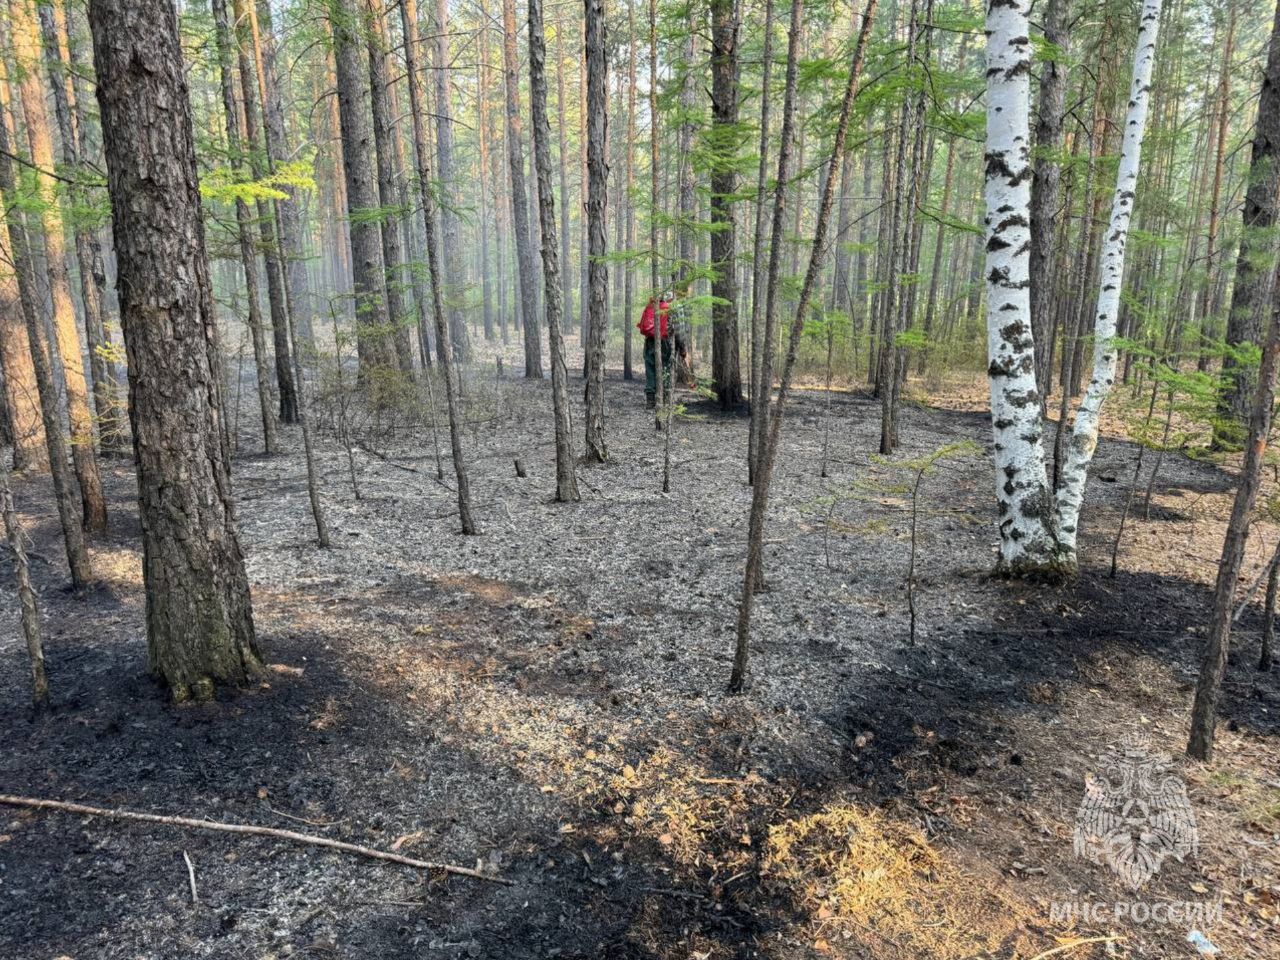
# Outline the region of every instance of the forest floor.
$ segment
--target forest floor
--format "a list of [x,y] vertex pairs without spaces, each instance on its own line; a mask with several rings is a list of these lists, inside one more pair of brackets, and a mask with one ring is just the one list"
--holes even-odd
[[[945,461],[921,488],[916,641],[910,644],[905,586],[911,520],[902,471],[874,460],[880,407],[860,393],[801,392],[788,414],[767,532],[768,589],[757,601],[750,691],[726,696],[750,496],[742,477],[747,422],[691,407],[673,428],[673,494],[659,494],[661,455],[639,383],[608,382],[611,466],[581,470],[582,503],[555,504],[548,385],[480,378],[470,383],[467,446],[480,537],[458,535],[451,475],[437,483],[426,431],[364,424],[369,451],[356,450],[361,499],[353,497],[345,452],[330,433],[319,444],[333,550],[313,545],[297,428],[284,430],[290,452],[264,460],[247,440],[234,477],[260,639],[271,669],[253,690],[176,708],[146,676],[138,525],[131,465],[110,464],[111,532],[92,552],[103,582],[88,597],[69,596],[46,479],[19,482],[18,508],[34,539],[55,709],[33,720],[6,559],[0,559],[6,609],[0,629],[0,792],[311,832],[428,859],[489,868],[511,885],[442,875],[278,841],[0,808],[0,956],[17,960],[172,958],[732,958],[1192,957],[1191,925],[1096,913],[1073,922],[1051,915],[1055,903],[1221,903],[1221,918],[1203,931],[1229,957],[1280,957],[1280,675],[1257,673],[1258,606],[1237,625],[1215,763],[1188,763],[1181,752],[1231,486],[1228,472],[1178,455],[1163,460],[1150,519],[1130,519],[1114,580],[1106,571],[1137,448],[1112,433],[1100,445],[1087,493],[1080,578],[1060,588],[993,581],[993,477],[985,454]],[[1106,866],[1075,855],[1072,840],[1086,782],[1111,750],[1135,740],[1172,758],[1199,826],[1199,848],[1133,892]],[[900,460],[966,439],[990,446],[982,388],[951,385],[902,409]],[[1280,531],[1260,523],[1251,539],[1246,580],[1251,584]],[[832,411],[828,478],[819,469],[828,400]],[[200,903],[192,904],[184,851],[194,866]]]

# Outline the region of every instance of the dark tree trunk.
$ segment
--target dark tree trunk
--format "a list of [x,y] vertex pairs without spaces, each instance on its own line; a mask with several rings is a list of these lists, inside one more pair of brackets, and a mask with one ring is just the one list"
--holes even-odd
[[564,20],[562,15],[557,15],[555,37],[558,129],[558,180],[560,204],[560,213],[562,220],[559,236],[561,245],[560,262],[561,288],[563,292],[564,304],[563,328],[570,331],[574,328],[573,284],[569,277],[571,223],[568,190],[567,168],[568,164],[567,147],[566,95],[565,90],[563,37],[564,33]]
[[762,384],[762,369],[764,342],[764,316],[765,286],[767,282],[767,261],[764,254],[770,130],[770,88],[773,52],[772,40],[774,13],[774,0],[766,0],[763,27],[763,39],[759,155],[753,245],[750,342],[750,399],[751,417],[749,426],[747,464],[748,484],[753,484],[758,452],[762,416],[758,413],[768,404],[773,384]]
[[[237,233],[248,303],[248,323],[253,349],[259,405],[262,420],[264,452],[269,455],[277,451],[277,428],[268,362],[263,319],[261,313],[257,257],[251,231],[251,217],[247,202],[238,198],[235,202],[237,222]],[[215,24],[215,43],[219,60],[221,90],[233,172],[238,174],[243,165],[242,155],[244,147],[240,126],[240,111],[236,102],[231,33],[225,0],[211,0]]]
[[733,196],[737,188],[736,162],[740,135],[735,132],[738,124],[738,12],[735,0],[712,0],[710,8],[712,23],[712,49],[711,60],[713,125],[718,128],[716,155],[710,178],[711,198],[713,294],[715,301],[712,310],[712,378],[721,409],[733,410],[743,403],[738,324],[738,307],[736,265],[736,230]]
[[1197,684],[1191,719],[1191,729],[1187,752],[1191,757],[1205,761],[1212,759],[1219,698],[1227,664],[1235,592],[1254,510],[1261,485],[1263,461],[1267,448],[1275,402],[1277,368],[1280,364],[1280,300],[1273,291],[1272,314],[1258,374],[1258,383],[1252,405],[1245,453],[1231,515],[1228,524],[1215,586],[1214,600],[1204,661]]
[[220,357],[205,246],[189,98],[176,15],[170,0],[93,0],[89,5],[118,268],[118,293],[129,368],[129,396],[142,522],[149,665],[179,699],[209,697],[214,681],[241,683],[261,668],[231,489],[230,458],[222,423]]
[[516,20],[514,0],[503,0],[503,23],[504,31],[503,54],[505,80],[507,143],[518,272],[521,313],[524,340],[525,374],[526,378],[539,379],[543,376],[537,311],[536,278],[530,232],[529,207],[523,162],[523,142],[520,112]]
[[[1265,265],[1275,249],[1273,230],[1277,220],[1277,197],[1280,192],[1280,11],[1278,7],[1272,30],[1261,88],[1243,211],[1243,226],[1228,322],[1227,341],[1233,345],[1258,341],[1261,334],[1262,319],[1268,298],[1271,275]],[[1223,410],[1239,422],[1244,420],[1254,383],[1252,369],[1234,364],[1229,356],[1223,364],[1230,381]]]
[[1035,345],[1036,382],[1040,390],[1042,407],[1047,399],[1047,392],[1044,388],[1050,378],[1049,367],[1054,336],[1053,319],[1055,315],[1053,242],[1060,185],[1060,166],[1055,155],[1059,149],[1064,115],[1067,74],[1065,62],[1068,42],[1067,23],[1069,0],[1048,0],[1043,16],[1044,40],[1062,51],[1060,55],[1042,61],[1034,136],[1036,153],[1031,190],[1031,239],[1029,272],[1033,280],[1030,289],[1030,308],[1033,340]]
[[367,50],[363,33],[367,24],[356,0],[330,0],[330,16],[335,46],[336,76],[349,227],[360,373],[365,380],[375,368],[394,366],[385,293],[385,266],[380,228],[374,213],[380,207],[370,110],[371,100]]
[[396,362],[401,373],[408,378],[413,377],[413,357],[410,331],[412,320],[405,300],[404,265],[405,257],[397,218],[389,212],[398,206],[400,198],[398,187],[401,173],[398,157],[397,133],[395,125],[397,112],[390,86],[390,72],[388,68],[388,38],[379,2],[368,2],[369,31],[368,48],[371,102],[377,163],[378,194],[383,213],[379,223],[383,247],[387,312],[392,331]]
[[[434,36],[435,54],[436,142],[438,162],[437,173],[444,196],[453,196],[456,189],[454,168],[453,127],[449,92],[450,86],[448,7],[448,0],[436,0]],[[460,232],[457,214],[450,204],[441,209],[445,299],[454,357],[460,363],[469,359],[470,348],[468,333],[460,302],[462,277]]]
[[[278,187],[290,198],[276,203],[277,223],[281,249],[280,254],[284,262],[287,299],[292,330],[308,349],[314,345],[313,323],[315,311],[307,279],[299,194],[293,186],[283,184]],[[276,166],[289,161],[291,157],[282,99],[282,86],[277,64],[277,46],[272,24],[270,0],[256,0],[256,8],[250,8],[255,44],[255,58],[258,69],[259,84],[264,103],[265,127],[269,160]]]
[[[297,423],[298,401],[291,360],[288,307],[281,247],[277,240],[272,205],[260,199],[256,204],[268,288],[280,419],[283,423]],[[248,12],[250,0],[232,0],[236,24],[235,35],[245,121],[245,143],[254,179],[261,179],[268,173],[270,164],[264,161],[267,155],[262,148],[262,112],[253,52],[253,36]]]
[[584,348],[584,379],[586,375],[586,347],[589,337],[589,313],[588,309],[589,291],[589,229],[587,212],[589,180],[587,136],[589,121],[587,110],[587,70],[585,61],[586,39],[586,18],[583,17],[582,44],[583,60],[579,65],[579,107],[580,111],[579,144],[580,185],[579,290],[580,338]]
[[469,479],[462,443],[462,421],[457,398],[453,355],[448,346],[450,340],[442,294],[442,275],[439,253],[435,204],[431,189],[430,155],[424,115],[426,107],[422,81],[417,60],[418,41],[416,0],[400,0],[417,177],[426,231],[426,251],[437,342],[437,354],[445,385],[446,405],[450,429],[451,451],[454,466],[461,533],[472,536],[478,531],[471,513]]
[[935,338],[935,328],[934,323],[936,314],[943,256],[943,246],[946,227],[945,221],[949,212],[954,176],[954,168],[957,149],[956,141],[953,137],[947,145],[948,156],[945,168],[943,190],[932,258],[930,277],[922,326],[926,345],[920,352],[917,364],[917,373],[921,375],[925,373],[929,354]]
[[[110,342],[105,332],[102,304],[105,280],[100,268],[101,252],[92,228],[79,221],[74,227],[74,240],[79,273],[82,311],[101,449],[106,453],[119,455],[125,452],[127,441],[123,431],[122,419],[125,414],[116,396],[114,377],[106,358]],[[49,69],[50,86],[59,132],[61,161],[70,169],[80,170],[84,118],[78,117],[74,86],[71,81],[65,19],[60,8],[47,2],[41,4],[39,11]],[[72,202],[87,207],[92,201],[83,187],[78,186],[71,189]]]
[[[12,314],[23,327],[38,401],[36,406],[44,433],[45,451],[51,475],[72,585],[77,588],[86,585],[93,577],[79,513],[75,478],[69,466],[69,453],[54,380],[43,313],[43,300],[38,285],[34,263],[21,214],[14,210],[0,224],[0,263],[13,265],[21,314]],[[0,208],[4,208],[4,195],[13,192],[15,184],[7,117],[0,115]]]
[[586,378],[585,456],[588,462],[605,462],[608,458],[604,429],[604,376],[605,342],[609,319],[608,306],[608,268],[603,259],[607,252],[607,233],[605,220],[608,170],[606,155],[608,130],[607,41],[603,0],[585,0],[586,135],[589,182],[586,206],[586,219],[588,226],[588,296],[585,308],[588,315],[588,333],[585,358]]
[[61,360],[76,477],[79,482],[85,530],[91,535],[106,531],[107,518],[105,499],[95,453],[95,417],[89,401],[84,362],[71,292],[62,213],[53,176],[55,161],[42,81],[43,71],[40,33],[34,0],[15,0],[10,6],[13,53],[19,69],[18,83],[24,109],[31,161],[39,172],[35,179],[41,203],[40,216],[54,333]]
[[34,365],[16,275],[8,265],[15,263],[8,233],[14,226],[12,222],[9,229],[0,228],[0,263],[7,265],[0,272],[0,366],[4,379],[4,398],[11,435],[7,438],[13,449],[13,470],[22,472],[41,469],[48,465]]
[[[636,100],[637,47],[634,8],[636,0],[627,0],[628,48],[627,118],[626,141],[622,152],[626,155],[625,186],[615,204],[615,215],[625,207],[625,215],[619,219],[619,229],[623,231],[621,246],[630,254],[635,245],[635,205],[634,201],[635,177],[635,145],[637,141]],[[623,380],[632,380],[633,374],[635,328],[630,318],[634,303],[635,271],[629,262],[622,266],[623,278],[620,310],[623,327]],[[616,303],[619,290],[615,289],[614,298]],[[618,239],[618,231],[615,231],[615,243]]]
[[547,328],[549,338],[556,458],[556,501],[575,502],[580,499],[576,479],[567,383],[568,377],[561,326],[562,296],[556,217],[552,179],[551,132],[547,109],[547,88],[545,70],[546,50],[541,0],[528,0],[528,17],[530,60],[530,88],[534,158],[538,189]]
[[37,713],[48,707],[49,691],[40,628],[39,613],[30,577],[26,547],[27,536],[16,516],[9,483],[9,453],[12,448],[8,443],[0,443],[0,517],[13,562],[16,592],[21,612],[21,622],[27,647],[32,679],[32,704]]
[[802,28],[802,0],[794,0],[790,20],[777,177],[774,188],[768,265],[765,277],[765,298],[763,304],[759,386],[751,410],[756,438],[755,460],[748,472],[754,486],[761,464],[763,447],[767,432],[773,381],[774,344],[777,334],[776,312],[783,241],[786,191],[789,178],[794,122],[800,36]]
[[[491,172],[489,142],[489,30],[487,9],[482,4],[479,37],[480,55],[477,62],[477,118],[479,157],[478,182],[480,210],[480,248],[483,309],[483,331],[486,342],[493,342],[495,335],[493,312],[493,284],[490,272],[490,251],[489,242],[490,220],[490,180]],[[502,282],[501,269],[497,281],[500,289]],[[500,206],[495,197],[493,207]]]
[[[697,269],[697,181],[693,154],[698,124],[697,120],[699,8],[691,4],[688,11],[687,32],[683,54],[685,61],[685,72],[681,82],[680,105],[683,118],[679,131],[679,206],[678,257],[677,296],[686,297],[692,293],[691,277]],[[687,319],[680,322],[673,334],[676,339],[675,362],[677,381],[691,388],[696,384],[690,349],[692,328]]]
[[[827,249],[827,233],[834,196],[838,169],[845,151],[850,116],[859,85],[861,71],[877,1],[867,0],[853,51],[829,163],[823,180],[808,265],[789,333],[787,353],[783,364],[775,410],[768,420],[769,433],[762,437],[749,517],[747,558],[736,628],[735,656],[729,686],[730,693],[740,693],[744,688],[747,677],[750,629],[754,595],[761,581],[763,536],[772,473],[780,440],[785,405],[807,313],[822,270]],[[788,59],[789,78],[794,69],[799,16],[793,13],[791,42]]]

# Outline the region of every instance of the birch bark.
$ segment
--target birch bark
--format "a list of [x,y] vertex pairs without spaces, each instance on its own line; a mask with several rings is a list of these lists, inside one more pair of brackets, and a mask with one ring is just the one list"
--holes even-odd
[[1041,438],[1042,428],[1034,367],[1034,347],[1030,319],[1030,198],[1031,176],[1029,118],[1030,45],[1027,0],[990,0],[986,15],[987,115],[985,168],[987,317],[990,391],[1001,552],[996,572],[1020,576],[1054,568],[1058,554],[1053,525],[1053,501],[1047,479]]
[[1138,181],[1142,141],[1147,118],[1160,15],[1161,0],[1144,0],[1140,23],[1118,174],[1109,226],[1105,235],[1099,271],[1100,282],[1095,321],[1093,372],[1087,391],[1076,415],[1056,502],[1056,528],[1063,559],[1070,565],[1075,563],[1079,516],[1090,463],[1097,444],[1100,410],[1115,381],[1118,353],[1114,346],[1129,229]]

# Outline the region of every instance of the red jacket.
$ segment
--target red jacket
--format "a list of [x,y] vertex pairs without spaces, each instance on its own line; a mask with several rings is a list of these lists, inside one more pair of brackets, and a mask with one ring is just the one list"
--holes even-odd
[[[641,320],[637,325],[643,337],[650,339],[654,334],[654,307],[651,300],[643,312]],[[666,301],[659,301],[661,337],[666,340],[669,336],[668,321],[669,305]]]

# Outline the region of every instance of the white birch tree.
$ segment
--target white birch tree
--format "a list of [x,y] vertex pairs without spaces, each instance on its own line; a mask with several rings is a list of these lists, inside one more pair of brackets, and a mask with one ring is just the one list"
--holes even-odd
[[1032,175],[1029,125],[1030,37],[1027,0],[989,0],[986,14],[987,118],[984,197],[985,202],[987,307],[989,379],[1001,548],[997,571],[1008,575],[1027,576],[1054,570],[1059,557],[1053,526],[1053,500],[1048,482],[1041,439],[1042,425],[1034,365],[1034,348],[1030,318],[1030,200]]
[[1143,0],[1120,163],[1110,220],[1102,251],[1096,317],[1093,374],[1076,418],[1057,496],[1050,494],[1041,439],[1042,430],[1030,318],[1030,139],[1028,126],[1030,61],[1028,3],[1023,0],[989,0],[986,17],[987,46],[986,253],[989,368],[1000,534],[999,572],[1017,576],[1058,575],[1075,569],[1078,522],[1090,462],[1097,444],[1099,415],[1116,375],[1117,353],[1114,346],[1129,229],[1135,197],[1154,66],[1161,0]]
[[1093,370],[1088,388],[1076,415],[1056,502],[1056,530],[1063,557],[1068,564],[1075,564],[1078,523],[1090,463],[1097,445],[1100,410],[1113,386],[1117,368],[1118,353],[1114,345],[1120,304],[1127,243],[1138,181],[1142,143],[1147,118],[1162,0],[1144,0],[1139,28],[1119,168],[1108,229],[1105,235],[1099,270],[1100,282],[1096,312]]

